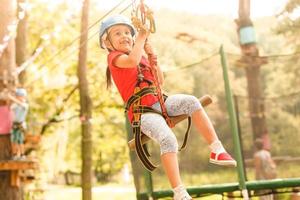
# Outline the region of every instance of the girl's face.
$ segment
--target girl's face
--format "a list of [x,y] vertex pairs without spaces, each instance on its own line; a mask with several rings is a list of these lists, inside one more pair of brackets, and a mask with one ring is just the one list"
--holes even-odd
[[104,41],[107,48],[109,49],[121,51],[127,53],[128,53],[132,50],[133,42],[133,38],[131,34],[130,28],[126,25],[120,25],[115,25],[108,30],[108,35],[106,40]]

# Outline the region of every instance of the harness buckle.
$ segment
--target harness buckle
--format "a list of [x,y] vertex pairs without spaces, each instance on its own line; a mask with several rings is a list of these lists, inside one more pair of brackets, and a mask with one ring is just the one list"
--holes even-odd
[[132,125],[133,128],[139,127],[140,125],[140,121],[133,121],[131,125]]

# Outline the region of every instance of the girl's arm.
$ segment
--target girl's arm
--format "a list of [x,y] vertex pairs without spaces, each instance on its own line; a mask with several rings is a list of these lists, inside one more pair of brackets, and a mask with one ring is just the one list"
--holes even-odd
[[19,100],[10,94],[8,94],[9,99],[14,102],[20,105],[25,108],[29,105],[28,104]]
[[142,56],[143,52],[143,48],[145,44],[145,42],[149,34],[149,32],[142,30],[139,32],[138,33],[132,49],[130,53],[127,55],[128,54],[123,54],[116,58],[114,62],[114,63],[117,67],[124,68],[131,68],[135,67],[140,63]]

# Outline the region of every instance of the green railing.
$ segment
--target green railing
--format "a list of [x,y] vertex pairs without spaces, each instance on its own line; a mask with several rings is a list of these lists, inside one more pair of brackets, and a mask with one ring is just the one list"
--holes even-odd
[[[278,179],[271,180],[251,181],[246,181],[244,169],[244,165],[242,156],[240,140],[238,130],[237,118],[232,93],[228,76],[227,64],[226,59],[223,48],[221,45],[219,53],[221,57],[221,62],[223,71],[223,75],[226,98],[228,114],[229,114],[230,124],[233,140],[234,145],[235,157],[237,160],[237,166],[238,182],[236,183],[215,184],[211,185],[204,185],[197,187],[193,187],[187,188],[189,194],[195,197],[205,196],[209,195],[218,194],[222,195],[225,193],[229,193],[237,191],[240,191],[242,196],[244,200],[248,200],[249,198],[250,191],[260,190],[265,189],[274,189],[285,188],[300,187],[300,178]],[[159,199],[173,196],[173,192],[170,190],[163,190],[157,191],[153,190],[153,186],[151,173],[145,170],[144,177],[145,182],[146,192],[141,193],[137,193],[137,199],[140,200]]]

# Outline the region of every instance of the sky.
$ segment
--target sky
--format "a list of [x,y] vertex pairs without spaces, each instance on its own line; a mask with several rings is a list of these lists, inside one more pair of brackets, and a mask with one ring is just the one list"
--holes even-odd
[[[228,16],[233,18],[237,18],[238,12],[238,6],[239,0],[145,0],[145,3],[149,6],[155,11],[164,8],[166,8],[177,11],[184,11],[189,12],[194,14],[205,15],[210,14],[223,15]],[[281,11],[287,1],[288,0],[251,0],[251,17],[256,18],[266,16],[271,16],[275,15]],[[119,2],[122,0],[109,0],[102,4],[101,7],[106,9],[110,9]],[[140,0],[136,0],[137,4]],[[101,5],[101,0],[99,2]],[[133,0],[129,0],[129,2]]]

